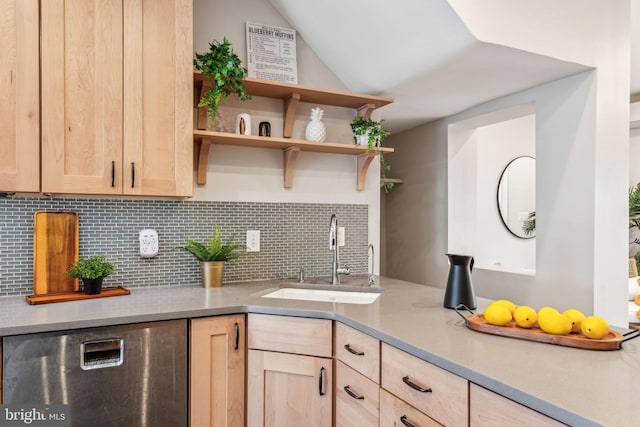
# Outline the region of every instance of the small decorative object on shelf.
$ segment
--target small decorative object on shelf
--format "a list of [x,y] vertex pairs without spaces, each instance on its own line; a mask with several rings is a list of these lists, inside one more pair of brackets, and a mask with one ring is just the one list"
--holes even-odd
[[251,118],[249,114],[245,113],[237,114],[236,121],[236,125],[235,129],[236,134],[251,136]]
[[106,260],[104,256],[96,256],[89,258],[81,258],[71,266],[68,272],[68,276],[82,279],[84,291],[86,295],[101,294],[103,278],[109,276],[116,269],[115,265]]
[[272,136],[271,135],[271,127],[269,122],[264,121],[259,123],[259,136],[268,137]]
[[310,117],[311,121],[307,126],[305,132],[305,137],[307,141],[316,142],[324,142],[326,139],[326,127],[321,121],[324,112],[321,108],[317,107],[312,109]]
[[191,253],[200,263],[200,267],[202,279],[202,287],[207,288],[211,288],[220,287],[222,284],[224,268],[224,262],[235,259],[244,254],[238,250],[245,248],[245,246],[233,241],[235,237],[231,237],[226,243],[223,243],[220,229],[215,227],[213,235],[208,238],[208,245],[197,242],[185,237],[186,246],[176,248]]
[[244,87],[243,80],[247,74],[247,69],[242,67],[240,59],[234,51],[225,36],[222,43],[215,41],[209,44],[210,50],[202,54],[195,53],[194,67],[202,72],[207,79],[207,86],[203,88],[203,94],[198,106],[200,107],[207,106],[211,124],[215,123],[215,118],[219,101],[234,93],[239,99],[243,101],[251,99],[251,95],[247,94]]

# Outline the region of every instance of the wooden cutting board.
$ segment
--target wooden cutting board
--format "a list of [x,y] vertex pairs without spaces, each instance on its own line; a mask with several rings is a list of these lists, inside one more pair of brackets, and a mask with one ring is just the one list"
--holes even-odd
[[33,286],[35,295],[40,295],[73,292],[78,290],[78,279],[68,277],[67,272],[70,266],[78,259],[79,251],[79,227],[78,216],[77,212],[58,210],[45,210],[34,213],[34,281]]

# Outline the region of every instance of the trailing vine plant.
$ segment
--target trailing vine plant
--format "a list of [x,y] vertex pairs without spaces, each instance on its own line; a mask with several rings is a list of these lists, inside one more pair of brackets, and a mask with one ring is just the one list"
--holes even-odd
[[[366,119],[358,115],[354,117],[351,123],[351,128],[354,135],[354,144],[359,145],[358,136],[367,136],[367,153],[371,150],[377,147],[382,147],[382,144],[385,138],[390,135],[389,131],[382,129],[382,121],[375,121],[370,119]],[[380,169],[380,187],[387,192],[394,187],[394,183],[386,181],[386,173],[391,170],[391,166],[384,156],[382,150],[379,155]]]
[[202,72],[205,77],[211,79],[213,85],[207,92],[203,94],[198,106],[200,107],[207,106],[211,124],[214,123],[218,105],[221,100],[232,94],[237,96],[242,101],[251,99],[251,95],[247,94],[242,80],[247,76],[247,69],[242,67],[240,59],[231,47],[231,45],[225,36],[222,43],[215,41],[209,43],[209,51],[201,54],[195,53],[194,67]]

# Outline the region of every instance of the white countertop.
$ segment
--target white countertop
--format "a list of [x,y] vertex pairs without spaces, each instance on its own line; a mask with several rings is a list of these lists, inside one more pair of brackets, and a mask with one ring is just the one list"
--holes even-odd
[[[454,311],[442,307],[444,290],[381,277],[382,295],[372,304],[346,304],[265,298],[260,296],[286,282],[277,281],[225,284],[222,288],[176,287],[131,288],[131,295],[108,298],[30,306],[23,297],[0,298],[0,336],[171,319],[249,312],[335,319],[358,329],[489,389],[570,425],[581,426],[636,426],[638,414],[635,408],[640,387],[640,338],[625,342],[621,351],[598,351],[577,349],[483,334],[466,328],[463,320]],[[485,307],[489,300],[478,299],[479,311]]]

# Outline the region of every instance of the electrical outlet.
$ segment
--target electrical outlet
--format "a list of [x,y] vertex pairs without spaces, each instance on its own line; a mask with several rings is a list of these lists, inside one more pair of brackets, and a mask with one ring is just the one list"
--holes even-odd
[[158,234],[156,230],[150,229],[145,229],[139,232],[140,252],[140,256],[145,258],[149,258],[153,257],[157,255],[159,251],[159,243]]
[[260,252],[260,230],[247,230],[246,245],[246,252]]
[[338,246],[341,247],[345,246],[345,227],[338,227],[338,237],[337,235],[338,242]]

